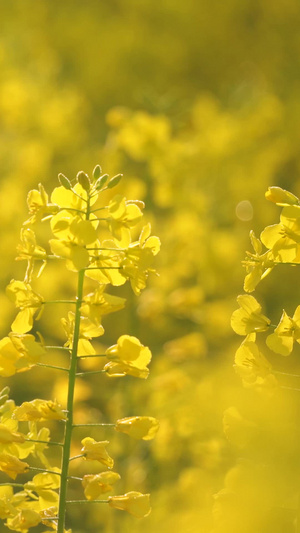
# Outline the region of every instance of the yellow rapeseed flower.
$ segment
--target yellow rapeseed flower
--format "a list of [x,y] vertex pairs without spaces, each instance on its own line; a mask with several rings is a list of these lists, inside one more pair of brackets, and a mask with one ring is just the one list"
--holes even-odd
[[287,315],[284,310],[280,320],[280,321],[273,334],[268,336],[266,342],[269,348],[276,353],[285,356],[289,355],[292,352],[293,348],[294,341],[300,343],[300,306],[298,306],[292,318]]
[[109,455],[105,447],[109,444],[109,441],[102,441],[96,442],[92,437],[85,437],[81,442],[83,445],[81,452],[86,460],[95,460],[100,462],[110,468],[112,468],[114,464],[113,459]]
[[62,410],[60,405],[55,401],[49,400],[35,399],[29,402],[24,402],[18,407],[14,410],[13,417],[20,421],[29,421],[52,420],[66,420],[66,415]]
[[7,519],[6,523],[9,529],[23,533],[27,533],[29,528],[37,526],[41,521],[40,515],[37,511],[30,509],[22,509],[15,517]]
[[283,208],[280,218],[280,223],[268,226],[262,231],[260,238],[264,245],[269,249],[271,249],[275,260],[279,262],[295,262],[300,249],[299,247],[300,239],[300,206],[296,205],[292,205]]
[[29,470],[29,466],[27,463],[20,460],[16,457],[10,454],[6,453],[0,453],[0,470],[6,474],[13,479],[16,479],[17,475],[25,473]]
[[121,419],[117,420],[116,424],[115,429],[120,432],[125,433],[132,437],[136,439],[150,440],[154,438],[159,428],[159,424],[158,420],[152,417],[146,416],[134,416],[132,417],[128,417]]
[[132,515],[138,518],[142,518],[147,516],[151,513],[150,500],[150,494],[144,494],[135,491],[131,491],[123,495],[113,496],[108,497],[109,506],[113,508],[126,511]]
[[40,317],[43,307],[43,298],[37,292],[33,291],[30,284],[22,281],[15,280],[11,280],[6,289],[7,294],[9,297],[20,310],[11,327],[12,331],[16,333],[26,333],[32,329],[34,316],[36,320]]
[[266,331],[268,329],[271,322],[269,318],[268,318],[262,314],[262,309],[260,305],[254,297],[250,295],[241,295],[236,298],[241,308],[234,311],[231,318],[231,327],[237,334],[242,335],[248,335],[249,333],[256,332]]
[[143,346],[137,338],[129,335],[122,335],[118,340],[116,345],[114,345],[106,350],[106,356],[112,361],[105,365],[104,370],[110,375],[122,375],[129,374],[138,377],[146,378],[149,374],[149,370],[147,366],[150,363],[152,356],[151,352],[148,347]]
[[106,471],[101,473],[93,475],[93,474],[83,476],[82,484],[84,488],[84,492],[85,496],[88,500],[94,500],[98,498],[101,494],[109,492],[112,490],[112,485],[122,477],[118,473],[110,471]]

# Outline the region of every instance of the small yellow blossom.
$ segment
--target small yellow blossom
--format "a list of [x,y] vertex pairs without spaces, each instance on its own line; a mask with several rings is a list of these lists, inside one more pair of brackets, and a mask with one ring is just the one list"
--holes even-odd
[[[78,182],[71,190],[67,190],[62,186],[56,187],[53,191],[51,195],[51,202],[57,205],[62,208],[67,209],[85,210],[86,208],[87,193]],[[97,195],[90,199],[90,205],[93,205],[97,200]]]
[[2,485],[4,486],[0,486],[0,518],[4,520],[5,519],[13,516],[17,513],[16,508],[12,505],[11,501],[13,497],[13,489],[11,486],[7,485],[8,486]]
[[109,377],[122,377],[126,375],[129,375],[134,377],[143,379],[147,379],[149,374],[149,369],[145,368],[141,369],[129,364],[127,364],[120,362],[114,362],[110,361],[104,366],[104,370]]
[[127,277],[123,271],[122,261],[124,260],[125,256],[123,249],[119,249],[115,240],[106,240],[101,243],[98,240],[97,245],[98,249],[90,251],[90,269],[86,271],[87,277],[97,281],[101,284],[107,284],[109,283],[114,286],[121,286],[127,281]]
[[112,490],[112,485],[122,477],[118,473],[110,471],[106,471],[98,474],[92,475],[86,475],[83,477],[82,484],[84,488],[84,492],[85,496],[88,500],[94,500],[98,498],[101,494],[109,492]]
[[20,460],[16,457],[10,454],[6,453],[0,453],[0,470],[6,474],[13,479],[17,479],[16,478],[18,474],[22,474],[28,471],[29,467],[27,463]]
[[[26,333],[32,329],[34,316],[37,320],[40,317],[43,306],[43,298],[31,288],[30,284],[22,281],[12,280],[9,284],[6,289],[7,294],[14,303],[16,307],[21,309],[11,327],[13,332],[18,333]],[[36,313],[39,315],[35,317]]]
[[81,442],[83,445],[81,452],[86,460],[95,460],[100,462],[110,468],[112,468],[114,464],[113,459],[109,455],[105,447],[109,444],[109,441],[102,441],[96,442],[92,437],[85,437]]
[[10,429],[7,425],[0,423],[0,444],[11,444],[9,443],[16,442],[21,443],[25,441],[25,436],[21,434]]
[[280,321],[273,334],[268,336],[266,342],[269,348],[276,353],[285,356],[289,355],[293,349],[294,340],[300,344],[300,306],[298,306],[292,318],[287,315],[284,310],[280,320]]
[[117,509],[126,511],[136,517],[139,518],[147,517],[151,513],[150,500],[150,494],[144,494],[135,491],[131,491],[123,495],[113,496],[109,496],[108,500],[110,507]]
[[150,236],[151,232],[151,225],[147,224],[142,230],[138,241],[131,243],[125,253],[126,257],[122,264],[125,275],[127,275],[130,281],[133,290],[136,295],[139,295],[141,291],[145,288],[149,272],[156,272],[152,267],[151,269],[154,260],[154,256],[160,251],[160,241],[158,237],[154,236]]
[[[58,506],[56,505],[52,505],[47,508],[41,509],[40,513],[41,520],[43,524],[55,530],[57,530],[57,520],[48,520],[51,519],[56,518],[58,515]],[[68,533],[65,529],[63,533]],[[70,532],[71,533],[71,530],[67,530]],[[46,532],[44,533],[48,533],[50,532]]]
[[130,243],[131,237],[130,228],[135,226],[139,222],[143,215],[140,207],[133,202],[126,201],[126,198],[120,195],[117,195],[109,202],[108,209],[111,218],[109,220],[109,228],[113,236],[117,240],[119,245],[126,248]]
[[48,200],[48,195],[45,190],[42,184],[38,184],[38,190],[34,189],[28,192],[27,201],[30,217],[24,224],[32,224],[56,213],[58,209],[57,205],[49,203]]
[[42,345],[36,341],[34,336],[30,334],[21,335],[11,332],[9,335],[10,340],[19,353],[20,354],[20,358],[16,367],[20,368],[33,365],[40,361],[41,357],[46,354],[46,351]]
[[116,424],[115,429],[120,432],[125,433],[132,437],[136,439],[150,440],[154,438],[159,428],[159,424],[158,420],[152,417],[144,416],[134,416],[117,420]]
[[20,354],[14,345],[9,337],[5,337],[0,340],[0,376],[4,377],[8,377],[14,375],[17,371],[17,365],[20,358]]
[[15,409],[13,414],[14,418],[20,421],[28,421],[51,420],[65,420],[67,416],[63,412],[60,406],[57,402],[49,400],[36,399],[30,402],[23,402],[20,406]]
[[[105,364],[104,370],[108,372],[110,375],[119,373],[120,375],[129,374],[133,375],[140,374],[136,377],[141,377],[145,378],[149,375],[149,370],[147,366],[150,363],[152,356],[151,352],[148,347],[143,346],[137,338],[129,335],[122,335],[118,340],[116,345],[114,345],[106,350],[106,356],[112,361],[106,365]],[[131,374],[131,369],[133,373]]]
[[268,249],[271,249],[275,260],[279,262],[295,262],[299,252],[300,234],[300,206],[296,205],[292,205],[283,208],[280,218],[280,223],[268,226],[261,232],[261,240]]
[[277,383],[275,377],[272,373],[272,366],[259,349],[255,342],[255,334],[249,334],[235,353],[235,367],[238,373],[241,377],[245,386],[250,387],[252,386],[275,387]]
[[300,202],[298,198],[292,193],[279,187],[275,186],[270,186],[265,194],[266,199],[280,206],[297,205],[299,205]]
[[15,517],[7,519],[6,525],[10,529],[24,533],[28,533],[27,532],[29,528],[37,526],[41,521],[40,515],[37,511],[30,509],[22,509]]
[[31,496],[32,492],[37,493],[39,498],[39,509],[47,509],[54,506],[58,504],[58,499],[59,497],[56,491],[60,486],[60,477],[59,472],[61,471],[57,468],[52,467],[52,470],[57,470],[57,475],[52,473],[44,472],[38,474],[34,476],[32,480],[24,484],[24,490]]
[[[91,355],[95,353],[95,351],[91,343],[89,342],[92,338],[101,336],[104,332],[104,328],[99,322],[95,322],[91,321],[88,317],[82,316],[80,319],[80,326],[78,346],[77,353],[78,356],[87,355]],[[62,318],[61,321],[68,339],[64,345],[72,349],[73,341],[73,337],[75,321],[75,314],[71,310],[68,314],[68,318]]]
[[241,295],[236,298],[241,308],[234,311],[231,318],[231,327],[237,334],[242,335],[248,335],[249,333],[256,332],[265,331],[268,329],[271,322],[267,317],[262,314],[262,309],[260,305],[254,297],[250,295]]
[[21,230],[21,241],[17,247],[18,255],[15,260],[26,260],[28,264],[25,276],[25,282],[30,282],[32,278],[34,269],[34,264],[36,260],[42,261],[42,264],[40,268],[37,273],[37,277],[41,274],[46,264],[47,253],[46,253],[45,249],[38,245],[37,246],[35,233],[29,228],[23,227]]
[[80,309],[82,315],[89,318],[93,323],[97,323],[101,322],[102,316],[123,309],[125,305],[126,300],[127,299],[105,293],[105,285],[99,285],[95,291],[91,293],[84,297],[84,301]]
[[250,239],[255,253],[247,252],[246,251],[247,257],[242,263],[245,268],[247,273],[245,277],[244,284],[244,288],[245,292],[253,292],[260,281],[266,277],[271,271],[274,266],[274,262],[272,254],[269,250],[262,254],[262,244],[259,239],[257,239],[253,231],[251,229],[250,234]]

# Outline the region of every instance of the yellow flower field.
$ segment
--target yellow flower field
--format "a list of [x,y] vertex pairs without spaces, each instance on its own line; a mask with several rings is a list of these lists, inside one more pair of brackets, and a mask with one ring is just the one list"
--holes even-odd
[[300,262],[299,41],[300,7],[297,0],[244,2],[119,0],[100,1],[0,0],[0,11],[3,29],[0,38],[1,85],[0,90],[1,143],[0,192],[1,333],[0,353],[0,530],[39,533],[128,533],[173,533],[175,528],[190,533],[296,533],[300,531],[300,363],[299,266]]

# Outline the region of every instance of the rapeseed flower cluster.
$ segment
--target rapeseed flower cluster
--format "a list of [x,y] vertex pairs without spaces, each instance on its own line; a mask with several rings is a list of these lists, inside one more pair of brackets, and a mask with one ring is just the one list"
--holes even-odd
[[[137,200],[131,201],[120,195],[113,196],[106,206],[101,204],[101,193],[116,187],[122,176],[117,175],[110,179],[97,164],[91,178],[83,172],[79,172],[74,183],[63,175],[59,175],[60,186],[56,187],[49,197],[42,185],[28,194],[29,217],[22,227],[17,260],[26,261],[26,272],[23,280],[11,280],[7,287],[7,294],[17,309],[17,314],[12,323],[11,332],[0,341],[0,375],[5,378],[39,365],[41,373],[50,369],[68,374],[67,402],[65,408],[56,400],[37,398],[26,401],[19,405],[9,398],[9,388],[5,386],[0,395],[0,471],[15,483],[0,483],[1,502],[0,516],[10,530],[26,533],[29,529],[42,524],[60,533],[65,533],[65,517],[68,506],[67,487],[69,480],[69,462],[78,459],[90,461],[105,469],[95,474],[87,474],[80,478],[85,499],[74,501],[80,504],[91,502],[107,503],[110,507],[126,511],[140,519],[150,513],[149,495],[134,491],[100,500],[100,495],[113,491],[113,486],[122,476],[113,470],[114,460],[108,452],[109,440],[98,441],[89,436],[82,438],[80,455],[70,457],[75,427],[85,428],[85,424],[75,424],[73,408],[75,384],[79,377],[89,373],[80,370],[81,361],[91,357],[100,364],[92,373],[99,374],[99,379],[106,379],[104,375],[118,377],[129,375],[144,379],[148,377],[152,352],[135,337],[124,334],[103,353],[98,353],[92,341],[104,335],[102,317],[125,307],[126,299],[106,292],[108,285],[119,287],[128,281],[137,296],[145,286],[149,274],[154,272],[153,261],[160,248],[159,237],[152,236],[150,223],[141,228],[137,240],[132,236],[142,218],[144,203]],[[47,300],[36,291],[35,286],[43,271],[47,274],[47,265],[52,261],[64,263],[68,270],[77,276],[77,293],[71,300]],[[66,303],[71,309],[60,319],[66,340],[64,346],[49,346],[36,329],[36,324],[46,307],[53,304],[58,307]],[[105,423],[98,426],[112,426],[116,431],[126,433],[135,439],[152,440],[160,426],[154,417],[133,416],[118,419],[115,423]],[[61,350],[69,356],[67,367],[52,366],[49,354],[54,350]],[[64,425],[62,442],[53,442],[47,424],[54,421]],[[42,246],[37,243],[36,228],[48,222],[52,234]],[[47,458],[47,451],[51,445],[61,450],[61,462],[59,466]],[[30,472],[39,472],[28,480]]]

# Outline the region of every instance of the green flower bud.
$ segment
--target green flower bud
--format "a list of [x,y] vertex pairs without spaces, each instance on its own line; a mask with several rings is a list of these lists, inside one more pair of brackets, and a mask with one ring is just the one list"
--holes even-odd
[[59,174],[58,175],[58,179],[62,187],[63,187],[68,190],[71,190],[72,188],[71,182],[69,180],[66,176],[61,173]]
[[123,176],[123,174],[118,174],[111,179],[107,185],[107,188],[111,189],[112,188],[116,186],[120,181]]
[[79,171],[76,177],[78,182],[82,187],[84,190],[88,192],[90,189],[90,180],[87,174],[82,171]]
[[100,177],[102,173],[102,170],[100,165],[98,165],[100,164],[96,165],[93,171],[93,176],[94,180],[98,180]]
[[98,178],[95,184],[95,189],[98,191],[103,188],[109,177],[109,175],[107,174],[105,174]]

